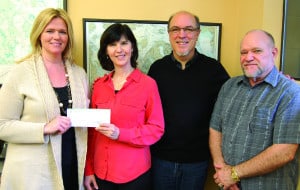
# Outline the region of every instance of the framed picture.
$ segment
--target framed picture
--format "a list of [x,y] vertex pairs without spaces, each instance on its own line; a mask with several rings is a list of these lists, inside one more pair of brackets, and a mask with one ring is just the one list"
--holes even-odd
[[280,63],[280,70],[286,74],[290,75],[291,76],[295,79],[299,81],[300,79],[300,34],[299,36],[300,30],[300,4],[299,0],[284,0],[283,11],[282,34],[282,41]]
[[29,53],[31,49],[30,46],[30,41],[29,37],[33,22],[38,13],[44,9],[49,7],[62,8],[66,9],[67,4],[67,0],[43,0],[35,1],[35,3],[31,0],[23,0],[21,4],[19,0],[12,0],[8,1],[4,1],[0,3],[3,11],[1,12],[0,17],[1,22],[0,29],[0,40],[1,44],[5,44],[5,46],[2,46],[0,50],[0,56],[1,64],[8,64],[15,61],[15,59],[21,58]]
[[0,17],[1,22],[0,29],[0,41],[2,45],[0,49],[0,58],[1,62],[0,67],[0,83],[3,83],[4,78],[16,61],[27,55],[31,51],[30,40],[29,38],[31,29],[35,18],[39,12],[48,7],[61,8],[67,9],[67,0],[40,0],[36,1],[28,0],[10,0],[6,1],[0,1],[1,12]]
[[[84,66],[89,77],[89,83],[91,84],[97,77],[102,76],[108,72],[102,69],[97,58],[97,53],[99,49],[101,35],[107,27],[114,23],[120,23],[127,24],[133,32],[137,40],[139,53],[138,66],[144,73],[146,73],[154,61],[166,55],[171,53],[171,48],[167,31],[167,21],[132,20],[123,20],[101,19],[93,19],[83,18],[83,34],[84,42],[83,46]],[[220,59],[221,35],[221,23],[209,23],[201,22],[201,32],[196,47],[199,52],[218,60]]]

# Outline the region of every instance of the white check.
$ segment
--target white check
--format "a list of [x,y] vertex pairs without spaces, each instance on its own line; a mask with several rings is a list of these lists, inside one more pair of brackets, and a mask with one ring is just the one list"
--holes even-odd
[[71,125],[74,127],[97,127],[102,123],[110,123],[110,116],[111,110],[109,109],[79,109],[73,108],[75,109],[67,109],[67,117],[71,119]]

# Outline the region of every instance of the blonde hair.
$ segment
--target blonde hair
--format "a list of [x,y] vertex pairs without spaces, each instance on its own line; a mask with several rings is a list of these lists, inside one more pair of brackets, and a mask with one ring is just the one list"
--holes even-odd
[[64,60],[69,60],[73,63],[73,57],[72,53],[74,50],[74,37],[72,24],[71,20],[67,14],[65,10],[58,8],[57,9],[53,8],[47,8],[40,12],[38,16],[36,18],[33,24],[33,26],[30,35],[30,41],[32,50],[30,54],[18,61],[16,62],[21,62],[25,60],[34,56],[40,55],[42,47],[41,46],[40,37],[46,26],[55,18],[61,18],[65,23],[67,27],[68,38],[68,42],[66,47],[62,54],[63,61]]

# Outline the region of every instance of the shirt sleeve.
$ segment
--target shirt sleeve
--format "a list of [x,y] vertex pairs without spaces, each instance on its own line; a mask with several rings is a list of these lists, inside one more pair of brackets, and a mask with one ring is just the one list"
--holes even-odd
[[225,87],[224,84],[219,92],[216,103],[215,103],[213,111],[210,122],[210,128],[214,129],[220,132],[222,131],[221,119],[222,107],[223,107],[224,89]]
[[295,93],[292,86],[291,88],[287,89],[285,93],[284,98],[283,97],[280,103],[279,101],[277,115],[275,119],[274,124],[273,142],[276,144],[286,144],[284,143],[290,144],[288,143],[295,144],[300,144],[300,94],[299,90]]

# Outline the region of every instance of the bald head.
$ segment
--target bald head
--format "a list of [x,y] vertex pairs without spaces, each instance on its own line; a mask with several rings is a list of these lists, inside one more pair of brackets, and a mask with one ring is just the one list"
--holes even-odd
[[171,23],[174,17],[181,16],[183,15],[193,17],[195,26],[199,29],[200,29],[200,21],[198,17],[198,16],[195,15],[187,11],[180,11],[178,12],[177,12],[170,16],[169,20],[168,21],[168,28],[170,27],[170,23]]
[[246,33],[242,41],[241,42],[242,44],[244,40],[250,38],[255,38],[259,39],[264,40],[264,43],[267,43],[268,46],[272,48],[275,47],[275,41],[273,37],[269,32],[259,29],[254,29],[256,30],[251,30]]

